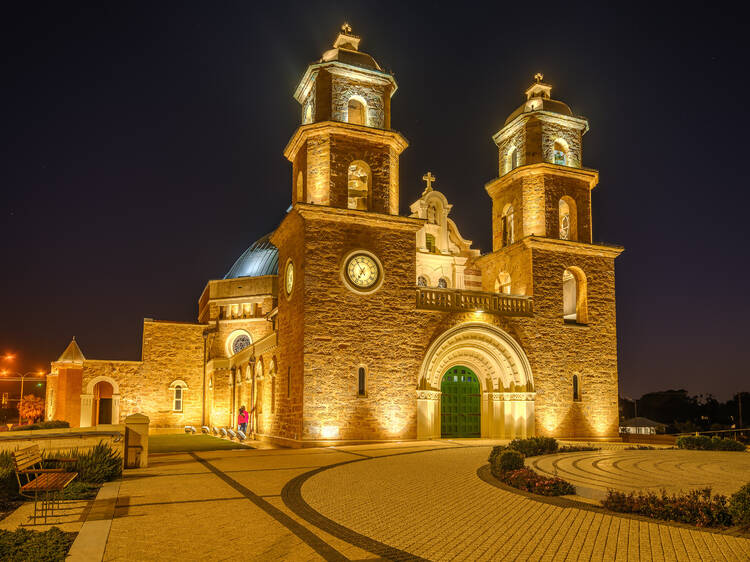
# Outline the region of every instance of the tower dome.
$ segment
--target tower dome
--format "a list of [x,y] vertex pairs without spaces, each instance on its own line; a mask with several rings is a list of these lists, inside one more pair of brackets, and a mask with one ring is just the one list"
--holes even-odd
[[542,82],[544,76],[538,72],[534,77],[535,82],[525,91],[526,101],[513,112],[506,120],[504,125],[508,125],[521,114],[537,111],[543,111],[552,113],[556,113],[567,116],[573,116],[573,112],[567,104],[558,100],[551,99],[551,85]]
[[273,233],[269,233],[256,241],[246,250],[242,254],[224,277],[224,279],[230,279],[242,277],[255,277],[278,274],[278,249],[271,243],[270,238]]

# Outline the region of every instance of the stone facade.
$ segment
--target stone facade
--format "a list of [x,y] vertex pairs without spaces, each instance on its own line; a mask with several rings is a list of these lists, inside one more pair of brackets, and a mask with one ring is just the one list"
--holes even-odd
[[390,127],[395,79],[358,48],[359,39],[345,29],[319,61],[309,66],[294,95],[301,107],[301,124],[283,152],[292,164],[291,209],[260,250],[246,251],[225,279],[209,281],[198,301],[197,323],[144,321],[142,358],[138,361],[87,360],[73,342],[53,367],[48,388],[48,416],[88,424],[110,411],[117,422],[132,412],[145,412],[154,427],[236,426],[240,405],[251,411],[249,432],[255,437],[293,446],[330,442],[441,437],[446,409],[442,383],[448,370],[465,366],[479,382],[478,407],[482,436],[511,438],[538,435],[613,438],[617,433],[617,359],[614,261],[623,248],[592,244],[590,192],[598,182],[598,172],[581,167],[582,139],[589,123],[550,95],[551,89],[538,75],[525,100],[493,138],[499,150],[499,177],[484,186],[492,201],[493,250],[483,256],[461,237],[457,225],[448,216],[451,207],[444,195],[431,188],[431,173],[423,196],[411,206],[411,217],[399,216],[399,156],[408,143]]

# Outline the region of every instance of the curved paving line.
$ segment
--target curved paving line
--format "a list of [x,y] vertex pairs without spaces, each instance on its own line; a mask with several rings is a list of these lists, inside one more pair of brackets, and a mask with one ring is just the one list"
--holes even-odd
[[486,464],[477,469],[476,473],[479,478],[486,483],[507,492],[520,495],[530,500],[553,505],[563,508],[571,508],[594,512],[617,519],[635,520],[659,526],[660,525],[711,535],[721,535],[747,539],[748,535],[739,528],[717,529],[702,528],[687,524],[668,520],[663,520],[646,517],[641,515],[611,511],[599,506],[573,500],[559,496],[542,496],[512,487],[500,481],[492,475],[489,464]]
[[469,448],[485,446],[458,445],[451,447],[440,447],[415,451],[409,451],[376,457],[358,458],[322,467],[299,475],[286,483],[281,493],[281,497],[284,503],[291,511],[304,520],[327,533],[362,549],[391,560],[427,560],[418,556],[386,544],[366,536],[340,524],[323,515],[307,503],[302,496],[301,489],[303,485],[309,478],[327,470],[349,464],[390,457],[461,448]]

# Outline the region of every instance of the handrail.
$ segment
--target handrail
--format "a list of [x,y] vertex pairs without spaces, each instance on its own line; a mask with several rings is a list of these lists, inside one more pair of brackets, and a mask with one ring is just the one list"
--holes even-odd
[[533,316],[533,301],[531,297],[465,290],[416,287],[416,305],[417,309],[452,311],[460,312],[464,311],[483,312],[506,316]]

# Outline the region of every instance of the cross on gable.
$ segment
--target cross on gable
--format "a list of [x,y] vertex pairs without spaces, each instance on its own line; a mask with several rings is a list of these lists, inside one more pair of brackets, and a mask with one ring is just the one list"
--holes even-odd
[[426,183],[426,187],[425,192],[431,191],[432,189],[432,183],[436,178],[428,171],[422,178]]

